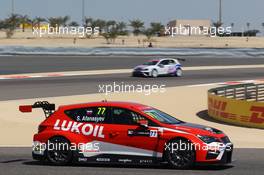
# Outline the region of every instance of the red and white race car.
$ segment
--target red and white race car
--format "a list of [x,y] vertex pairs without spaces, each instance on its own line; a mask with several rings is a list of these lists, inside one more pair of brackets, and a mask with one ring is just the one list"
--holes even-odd
[[63,165],[75,162],[100,163],[141,164],[154,164],[165,163],[174,168],[189,168],[198,163],[231,163],[232,157],[233,145],[225,134],[221,131],[214,128],[184,122],[161,111],[152,107],[140,104],[127,102],[111,102],[103,101],[90,103],[61,106],[55,111],[55,105],[47,102],[37,102],[33,105],[20,106],[20,112],[31,112],[33,108],[42,108],[46,115],[46,119],[38,126],[38,133],[34,135],[33,150],[33,158],[38,160],[47,161],[55,165]]

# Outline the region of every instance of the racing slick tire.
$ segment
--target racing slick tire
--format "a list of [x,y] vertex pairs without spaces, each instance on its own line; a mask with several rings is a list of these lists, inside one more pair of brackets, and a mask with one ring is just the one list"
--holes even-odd
[[169,149],[165,149],[165,159],[168,163],[171,168],[176,169],[188,169],[193,167],[195,162],[195,151],[193,147],[192,146],[191,142],[188,141],[183,139],[175,139],[177,140],[173,140],[168,143],[169,147]]
[[151,72],[151,77],[156,78],[158,77],[158,71],[155,69],[154,68]]
[[73,152],[70,149],[70,143],[66,138],[62,137],[54,137],[50,139],[49,140],[49,144],[52,145],[52,149],[48,149],[47,152],[47,159],[50,164],[58,166],[61,166],[69,164],[72,160],[73,156]]
[[182,77],[183,73],[182,69],[177,69],[175,73],[175,76],[178,77]]

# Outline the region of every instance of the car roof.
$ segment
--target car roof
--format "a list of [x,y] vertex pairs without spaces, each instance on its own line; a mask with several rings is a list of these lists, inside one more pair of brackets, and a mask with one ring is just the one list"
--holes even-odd
[[155,58],[157,59],[152,59],[148,61],[155,61],[168,60],[178,60],[174,58]]
[[98,101],[100,102],[95,102],[83,103],[77,104],[65,105],[59,106],[59,109],[57,110],[69,110],[79,108],[94,107],[98,106],[113,107],[118,107],[130,109],[144,110],[145,109],[152,109],[152,107],[138,103],[131,102],[113,101]]

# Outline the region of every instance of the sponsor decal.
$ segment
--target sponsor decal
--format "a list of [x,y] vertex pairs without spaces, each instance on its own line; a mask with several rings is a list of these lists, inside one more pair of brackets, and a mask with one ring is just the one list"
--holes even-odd
[[253,105],[249,106],[249,111],[247,111],[245,110],[247,109],[240,109],[245,111],[244,113],[249,113],[249,115],[241,115],[228,111],[228,103],[225,101],[220,100],[212,98],[209,98],[208,111],[209,114],[213,116],[217,116],[218,117],[235,121],[243,122],[247,123],[248,122],[256,124],[264,124],[264,107],[261,106],[257,106]]
[[87,124],[76,122],[64,120],[62,121],[59,119],[55,122],[53,130],[54,129],[55,130],[68,131],[78,133],[80,133],[86,136],[92,136],[101,138],[105,138],[103,131],[104,127],[99,125],[94,125],[86,123]]
[[118,162],[127,163],[131,163],[133,161],[130,159],[118,159]]
[[168,73],[174,73],[176,71],[177,67],[176,65],[176,67],[172,66],[170,66],[168,70]]
[[145,164],[150,164],[154,162],[151,160],[140,160],[140,163]]
[[112,160],[109,158],[96,158],[96,161],[99,162],[110,162]]
[[254,123],[263,124],[264,122],[264,107],[252,106],[250,110],[252,113],[252,114],[250,118],[250,122]]
[[156,130],[128,130],[128,136],[141,136],[154,137],[158,137],[158,131]]
[[89,159],[85,158],[78,158],[78,161],[81,162],[85,162]]

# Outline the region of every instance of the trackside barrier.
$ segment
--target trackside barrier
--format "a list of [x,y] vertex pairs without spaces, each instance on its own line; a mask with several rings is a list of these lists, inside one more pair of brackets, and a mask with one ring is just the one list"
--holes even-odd
[[222,87],[210,89],[208,92],[208,112],[209,116],[217,120],[223,121],[229,123],[237,125],[249,127],[260,128],[264,129],[264,84],[241,84],[239,85],[233,85]]

